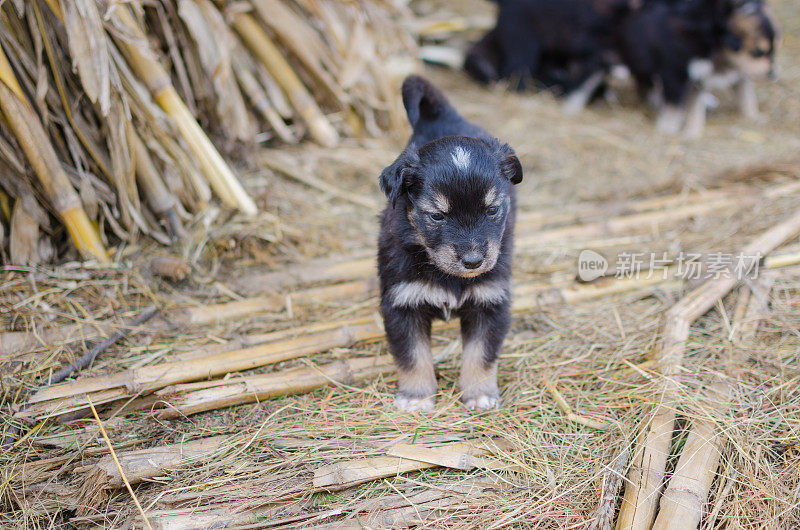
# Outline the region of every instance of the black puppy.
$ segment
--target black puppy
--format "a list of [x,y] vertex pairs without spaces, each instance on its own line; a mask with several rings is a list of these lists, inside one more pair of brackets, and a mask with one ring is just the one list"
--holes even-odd
[[606,73],[617,61],[613,47],[615,22],[630,9],[629,0],[496,0],[498,4],[496,26],[469,49],[466,55],[464,68],[473,78],[485,84],[507,78],[517,84],[517,88],[526,88],[531,81],[537,82],[558,95],[567,95],[565,110],[572,115],[581,110],[600,89]]
[[675,134],[679,131],[684,119],[684,110],[690,95],[692,81],[699,81],[711,72],[710,60],[724,33],[725,17],[723,0],[646,0],[641,7],[627,15],[619,26],[617,46],[622,59],[633,75],[642,96],[647,98],[660,109],[657,125],[658,129],[666,133]]
[[649,98],[660,109],[657,127],[664,132],[675,134],[684,126],[686,136],[697,137],[702,133],[708,97],[707,90],[720,86],[737,86],[740,107],[744,116],[753,117],[758,113],[753,81],[769,76],[773,66],[775,27],[762,0],[645,0],[641,7],[629,13],[619,24],[617,45],[620,55],[636,81],[641,93]]
[[431,352],[431,323],[434,318],[449,319],[453,313],[461,318],[463,355],[460,385],[462,400],[468,408],[484,410],[499,407],[499,392],[496,379],[498,356],[510,324],[512,239],[516,205],[513,185],[522,181],[522,169],[514,151],[479,127],[464,120],[435,86],[421,76],[409,76],[402,85],[402,97],[413,132],[404,152],[380,175],[380,187],[389,200],[381,219],[378,260],[381,294],[381,310],[389,345],[397,366],[399,378],[396,407],[406,410],[433,410],[437,388]]

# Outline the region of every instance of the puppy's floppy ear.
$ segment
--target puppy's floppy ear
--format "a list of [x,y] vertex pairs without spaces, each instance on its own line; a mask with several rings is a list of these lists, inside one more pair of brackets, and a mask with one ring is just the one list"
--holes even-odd
[[498,151],[499,163],[501,173],[513,184],[519,184],[523,178],[523,173],[521,164],[513,149],[507,144],[501,144]]
[[398,198],[407,191],[408,186],[417,173],[417,163],[419,159],[415,149],[411,148],[407,148],[391,165],[384,169],[380,176],[379,180],[381,189],[394,207]]

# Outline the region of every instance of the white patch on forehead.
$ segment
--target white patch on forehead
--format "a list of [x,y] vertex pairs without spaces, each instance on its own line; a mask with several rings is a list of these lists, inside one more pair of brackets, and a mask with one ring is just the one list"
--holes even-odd
[[492,187],[487,192],[484,198],[484,205],[489,206],[493,204],[497,197],[497,192],[496,188]]
[[451,156],[453,162],[456,167],[457,168],[463,171],[468,171],[471,162],[470,155],[467,150],[460,146],[456,146]]

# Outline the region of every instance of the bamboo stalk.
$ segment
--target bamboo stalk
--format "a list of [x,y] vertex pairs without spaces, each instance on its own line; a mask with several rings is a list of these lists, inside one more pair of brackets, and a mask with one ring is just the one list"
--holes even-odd
[[[661,499],[658,516],[653,526],[653,530],[693,530],[697,528],[701,520],[710,489],[721,457],[721,441],[719,429],[713,420],[704,417],[693,420],[689,436],[684,446],[675,470]],[[742,286],[733,319],[733,329],[736,336],[732,342],[742,347],[748,347],[753,341],[758,321],[765,314],[761,301],[757,296],[750,296],[750,287]],[[730,406],[733,382],[718,380],[710,385],[711,394],[717,397],[711,409],[721,413],[726,412]],[[755,285],[768,292],[773,280],[769,275],[756,281]],[[730,362],[727,371],[729,377],[734,376],[735,366]]]
[[[329,491],[339,491],[363,483],[378,479],[430,468],[437,467],[437,464],[388,456],[381,456],[365,459],[346,461],[320,467],[314,471],[313,487],[318,490]],[[479,457],[490,453],[495,444],[492,440],[476,444],[465,442],[456,442],[437,448],[441,452],[452,452],[460,455],[465,453],[474,457]]]
[[254,18],[248,14],[240,12],[233,14],[232,24],[246,45],[259,59],[279,85],[295,109],[307,125],[312,138],[325,147],[333,147],[338,144],[339,137],[336,131],[319,108],[311,95],[284,58],[279,50],[264,32]]
[[157,406],[165,409],[155,413],[162,418],[174,418],[226,407],[261,401],[277,397],[305,393],[332,384],[341,384],[348,385],[390,373],[395,369],[390,356],[343,359],[324,365],[313,365],[267,374],[168,387],[157,393],[158,399]]
[[132,130],[131,135],[133,142],[133,151],[135,162],[135,172],[138,184],[142,189],[149,205],[155,213],[165,218],[170,224],[171,229],[175,236],[183,237],[185,232],[175,211],[177,200],[173,194],[167,189],[146,147],[137,133]]
[[[695,530],[700,522],[704,507],[720,458],[718,435],[715,426],[712,422],[702,421],[695,423],[683,448],[681,456],[667,488],[661,499],[659,515],[653,526],[653,530],[676,530],[680,529]],[[727,390],[727,385],[723,384],[720,390]]]
[[[325,55],[326,47],[314,30],[308,26],[307,21],[294,13],[285,3],[278,0],[254,0],[252,3],[260,18],[294,55],[301,62],[304,67],[337,102],[340,106],[344,106],[349,102],[350,98],[326,70],[322,60]],[[334,62],[329,57],[327,61],[329,66],[334,66]]]
[[131,67],[150,90],[154,99],[164,111],[172,117],[174,122],[193,154],[197,157],[204,174],[214,190],[227,205],[237,208],[247,215],[254,215],[258,212],[255,204],[203,131],[172,85],[169,75],[153,55],[152,50],[142,47],[147,41],[147,37],[126,6],[121,6],[112,12],[121,25],[134,36],[135,40],[118,37],[117,41],[127,58]]
[[241,87],[255,109],[267,122],[282,141],[293,145],[299,141],[296,136],[286,124],[271,102],[267,93],[261,86],[253,73],[249,67],[249,63],[247,59],[239,55],[238,50],[235,50],[233,56],[234,72]]
[[[657,407],[650,427],[644,426],[631,468],[620,514],[617,523],[617,529],[649,529],[653,523],[661,491],[674,423],[677,401],[670,383],[665,387],[663,402]],[[685,350],[691,324],[710,309],[740,281],[734,274],[709,280],[694,290],[667,311],[661,350],[655,353],[667,382],[671,382],[679,372]],[[800,233],[800,211],[754,239],[742,249],[741,254],[745,256],[765,255],[773,251],[776,247]]]
[[229,436],[216,436],[185,442],[131,451],[121,452],[117,454],[120,467],[116,466],[110,455],[104,457],[92,464],[73,469],[74,473],[86,473],[91,476],[92,483],[91,488],[114,489],[125,487],[122,478],[123,473],[130,484],[137,484],[154,477],[166,470],[173,469],[209,458],[218,452],[229,439]]
[[40,121],[25,97],[2,49],[0,49],[0,108],[9,126],[14,133],[41,183],[47,197],[62,219],[77,249],[82,255],[92,257],[104,264],[111,263],[108,255],[86,214],[79,197],[61,166],[57,156]]
[[414,445],[402,443],[397,443],[386,453],[391,456],[433,464],[438,466],[467,471],[477,468],[490,469],[499,469],[503,466],[500,462],[488,460],[483,457],[474,455],[469,452],[447,447],[427,447],[420,445]]
[[93,401],[105,403],[139,394],[148,394],[168,386],[250,369],[338,347],[347,347],[358,341],[374,340],[383,336],[383,327],[375,317],[351,321],[334,329],[251,347],[183,361],[175,361],[125,371],[105,376],[93,377],[57,384],[44,389],[31,396],[24,409],[17,412],[16,416],[25,419],[36,417],[58,415],[84,409],[86,405],[84,395],[99,396]]

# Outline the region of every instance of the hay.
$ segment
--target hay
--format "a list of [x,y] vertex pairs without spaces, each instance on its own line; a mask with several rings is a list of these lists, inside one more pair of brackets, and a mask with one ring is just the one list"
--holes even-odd
[[[523,95],[476,88],[455,72],[427,71],[465,113],[510,141],[520,155],[527,177],[519,189],[519,236],[530,241],[517,249],[514,277],[516,312],[498,369],[505,407],[477,415],[464,410],[457,391],[459,342],[456,322],[435,328],[432,339],[441,386],[433,415],[399,414],[391,407],[395,383],[376,313],[374,263],[377,206],[383,202],[374,179],[400,148],[387,142],[348,140],[349,113],[319,105],[341,137],[337,149],[310,144],[256,150],[253,159],[274,158],[276,165],[235,171],[258,205],[272,212],[248,219],[212,205],[191,220],[184,215],[185,197],[174,206],[187,235],[167,251],[145,237],[124,245],[114,236],[104,241],[118,261],[114,268],[70,262],[57,266],[6,266],[0,274],[0,343],[9,347],[0,358],[0,527],[145,527],[122,481],[98,469],[118,471],[80,390],[124,374],[130,384],[93,392],[99,418],[152,528],[207,526],[284,527],[610,528],[615,522],[637,433],[647,428],[667,386],[677,419],[664,472],[663,510],[693,485],[691,513],[704,527],[798,527],[800,408],[798,357],[800,349],[800,272],[796,237],[762,262],[761,277],[773,279],[772,290],[734,290],[691,324],[679,373],[668,380],[653,358],[663,343],[664,315],[698,284],[644,272],[639,279],[615,278],[618,252],[665,252],[672,268],[680,252],[734,252],[796,213],[800,108],[794,95],[800,12],[792,2],[774,3],[786,24],[781,83],[758,87],[768,122],[747,123],[728,115],[728,101],[710,115],[706,138],[693,142],[662,137],[627,99],[612,107],[600,102],[579,118],[564,118],[548,95]],[[153,304],[162,312],[103,353],[68,383],[75,411],[39,422],[23,422],[15,415],[41,385]],[[200,199],[206,180],[179,140],[150,133],[140,135],[157,169],[182,151],[187,165],[159,175],[169,193]],[[194,84],[206,67],[200,58],[183,60],[178,52],[172,83],[190,109],[214,115],[214,83]],[[329,492],[314,489],[314,471],[389,460],[394,464],[361,484]],[[145,20],[165,21],[149,26],[154,49],[180,51],[189,33],[166,31],[166,21],[192,13],[169,10],[170,2],[147,3]],[[295,112],[263,65],[246,52],[241,58],[269,101],[262,125]],[[461,29],[478,27],[487,6],[472,0],[423,14],[424,21],[454,20]],[[575,280],[577,255],[588,246],[610,259],[606,275],[586,284]],[[237,405],[218,400],[216,409],[170,417],[169,406],[225,389]],[[335,93],[293,53],[287,56],[318,102]],[[0,198],[4,228],[14,207],[25,209],[44,234],[59,226],[30,206]],[[144,378],[171,367],[192,367],[194,379],[154,390],[161,383]],[[491,441],[492,452],[479,458],[442,448]],[[304,0],[290,4],[322,21],[336,16]],[[275,362],[250,368],[245,357],[272,349]],[[81,197],[88,205],[92,189],[106,201],[105,178],[94,180]],[[343,332],[345,322],[371,333],[358,342]],[[70,255],[64,238],[47,238],[59,256]],[[125,464],[130,453],[146,472],[141,479]],[[210,375],[199,368],[208,357],[221,361]],[[294,136],[306,134],[304,125],[284,122]],[[48,251],[20,236],[22,250]],[[222,137],[201,118],[200,123],[214,141]],[[397,473],[400,458],[417,470]],[[328,69],[327,55],[308,67]],[[723,394],[710,391],[719,381],[729,385]],[[105,215],[100,201],[86,215]],[[153,266],[154,258],[167,258],[169,267]],[[413,7],[423,11],[432,0],[418,0]],[[167,237],[168,221],[153,223]],[[33,104],[28,81],[18,77]],[[225,367],[232,351],[242,358]],[[273,42],[281,37],[263,25]],[[88,145],[106,143],[88,135]]]
[[[121,6],[90,0],[35,2],[4,2],[0,9],[0,88],[5,128],[0,133],[0,167],[6,175],[0,180],[3,196],[12,203],[31,200],[35,192],[42,207],[57,214],[81,255],[108,264],[107,245],[135,243],[142,233],[163,244],[186,235],[185,225],[208,208],[212,190],[224,205],[254,217],[259,209],[237,171],[220,153],[239,164],[258,141],[295,143],[306,134],[325,147],[337,144],[341,136],[375,135],[399,121],[399,80],[408,69],[397,59],[413,51],[413,43],[405,23],[408,17],[405,7],[380,0],[343,4],[335,0],[312,1],[286,0],[229,3],[204,1],[131,2]],[[0,253],[13,241],[12,262],[21,265],[74,257],[62,248],[63,236],[31,220],[31,206],[14,208],[11,237],[0,239]]]

